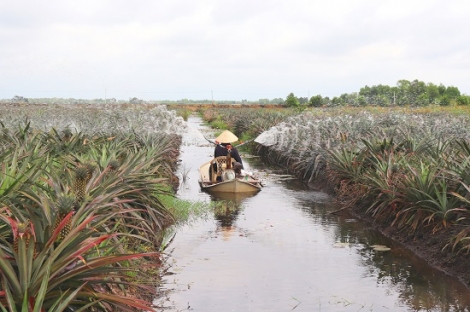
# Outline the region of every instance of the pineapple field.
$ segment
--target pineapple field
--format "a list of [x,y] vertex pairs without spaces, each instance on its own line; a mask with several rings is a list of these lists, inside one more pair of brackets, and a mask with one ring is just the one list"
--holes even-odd
[[[187,217],[169,200],[181,184],[176,174],[182,136],[187,130],[185,120],[174,111],[158,105],[47,105],[5,104],[0,107],[0,275],[0,306],[3,311],[126,311],[151,310],[162,265],[161,253],[168,242],[167,229]],[[216,129],[230,129],[243,141],[254,141],[243,146],[267,163],[284,168],[312,187],[332,194],[343,209],[372,222],[385,233],[404,244],[436,267],[458,278],[470,287],[470,274],[466,266],[470,250],[470,170],[470,111],[464,107],[388,108],[315,108],[300,110],[275,107],[203,107],[196,110],[206,122]],[[191,113],[180,111],[186,117]]]
[[285,168],[313,187],[333,194],[341,208],[338,213],[345,209],[371,222],[384,233],[407,246],[417,254],[438,268],[458,278],[470,287],[470,273],[467,266],[470,250],[470,112],[467,107],[459,106],[445,108],[428,106],[424,108],[398,107],[390,108],[371,107],[367,108],[315,108],[302,111],[250,109],[213,109],[200,111],[204,119],[217,127],[227,127],[245,140],[254,139],[255,143],[250,143],[252,151],[266,162]]
[[2,311],[121,311],[142,310],[153,311],[151,301],[155,293],[155,285],[161,263],[162,235],[164,229],[175,222],[172,209],[161,200],[166,196],[171,196],[178,185],[178,178],[174,175],[181,142],[180,135],[186,130],[182,118],[160,106],[15,105],[0,106],[0,270],[1,274],[0,305]]

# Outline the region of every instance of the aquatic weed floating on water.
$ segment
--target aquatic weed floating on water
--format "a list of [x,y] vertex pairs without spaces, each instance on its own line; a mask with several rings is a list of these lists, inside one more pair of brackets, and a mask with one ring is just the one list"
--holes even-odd
[[350,243],[346,242],[336,242],[333,246],[333,247],[338,248],[343,248],[350,247]]
[[370,246],[374,249],[372,250],[379,251],[389,251],[392,249],[384,245],[372,245]]

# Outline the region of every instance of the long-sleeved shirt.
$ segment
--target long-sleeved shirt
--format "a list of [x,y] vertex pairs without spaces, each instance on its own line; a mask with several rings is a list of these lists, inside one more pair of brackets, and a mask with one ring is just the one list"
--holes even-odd
[[[227,148],[226,147],[225,148],[226,144],[217,144],[214,151],[214,157],[225,156],[227,156],[228,152]],[[242,170],[243,168],[243,163],[237,149],[233,147],[232,146],[231,153],[231,157],[236,161],[241,164]]]

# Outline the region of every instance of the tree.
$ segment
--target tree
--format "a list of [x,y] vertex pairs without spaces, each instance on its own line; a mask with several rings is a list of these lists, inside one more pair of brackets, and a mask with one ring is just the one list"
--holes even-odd
[[308,104],[311,106],[316,107],[321,107],[323,104],[322,100],[322,96],[320,95],[316,95],[311,97]]
[[360,96],[364,96],[365,98],[369,97],[371,93],[371,89],[370,87],[366,85],[366,86],[360,89],[359,94]]
[[131,104],[141,104],[145,101],[139,99],[135,97],[131,98],[129,100],[130,105]]
[[444,93],[446,95],[451,99],[456,99],[461,95],[459,89],[456,87],[450,86],[448,87],[447,87]]
[[446,87],[441,83],[438,87],[439,93],[440,95],[444,95],[445,91],[446,91]]
[[386,95],[382,94],[381,94],[376,97],[376,103],[377,105],[382,107],[389,106],[390,104],[390,100]]
[[426,94],[428,95],[429,101],[431,104],[435,104],[435,103],[437,99],[440,95],[438,86],[432,83],[428,83],[427,86]]
[[341,105],[346,106],[358,106],[358,94],[356,93],[343,93],[345,94],[341,94],[340,98],[341,102]]
[[445,94],[441,96],[438,101],[439,101],[439,105],[444,106],[449,106],[451,102],[450,98],[448,98],[450,97],[449,96],[445,95]]
[[15,95],[12,99],[12,102],[17,103],[23,102],[24,103],[28,103],[28,99],[22,96]]
[[270,103],[273,104],[283,104],[284,102],[285,101],[281,98],[275,98],[271,100]]
[[307,105],[308,103],[308,98],[306,97],[300,97],[298,98],[300,105]]
[[[393,101],[394,91],[390,86],[386,85],[378,84],[380,85],[375,85],[371,87],[367,86],[360,89],[359,94],[368,104],[373,105],[388,106]],[[350,98],[347,102],[356,103],[357,101],[357,97],[355,98]]]
[[464,95],[462,95],[457,98],[457,104],[460,105],[470,105],[470,96]]
[[409,95],[410,103],[408,104],[416,105],[420,105],[417,103],[418,99],[422,94],[426,94],[426,90],[427,88],[425,83],[416,79],[411,82],[409,90]]
[[296,107],[300,106],[300,103],[298,99],[294,94],[295,93],[291,93],[286,97],[285,104],[288,107]]
[[357,102],[358,106],[366,106],[367,104],[367,102],[364,96],[359,95],[357,98]]
[[415,102],[416,105],[419,106],[426,106],[430,104],[430,100],[428,95],[425,93],[423,93],[418,96]]
[[395,96],[395,101],[396,105],[402,106],[405,105],[410,104],[410,98],[409,91],[411,87],[411,82],[407,80],[399,80],[397,83],[397,93]]
[[343,100],[339,97],[333,97],[331,101],[330,106],[339,106],[343,105]]

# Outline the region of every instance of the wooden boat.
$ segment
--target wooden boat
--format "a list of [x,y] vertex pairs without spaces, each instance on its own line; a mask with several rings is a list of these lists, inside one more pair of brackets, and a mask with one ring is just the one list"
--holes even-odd
[[255,193],[260,191],[262,187],[261,181],[248,174],[244,175],[241,173],[237,173],[233,166],[232,160],[230,157],[222,156],[221,157],[217,157],[208,162],[207,162],[200,166],[199,171],[200,176],[199,183],[202,190],[212,193]]
[[207,192],[209,193],[212,200],[213,201],[229,201],[238,205],[240,205],[244,200],[254,196],[258,193],[256,192],[235,193],[217,192]]

